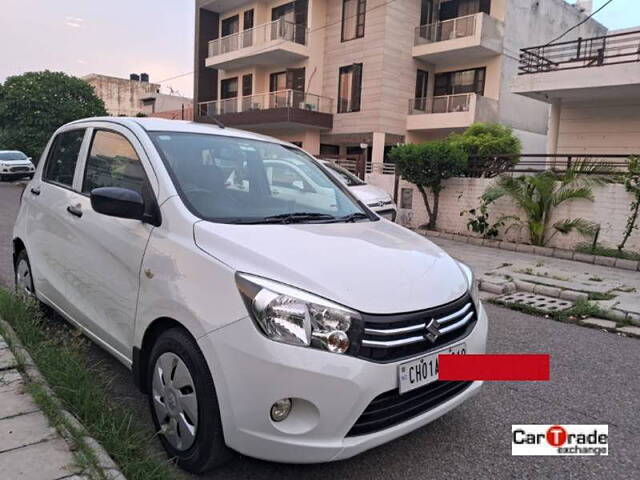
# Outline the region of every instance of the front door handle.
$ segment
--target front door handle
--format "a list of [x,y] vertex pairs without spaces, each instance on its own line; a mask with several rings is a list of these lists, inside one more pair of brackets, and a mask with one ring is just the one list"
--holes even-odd
[[82,217],[82,210],[80,206],[68,206],[67,209],[68,212],[73,215],[78,217]]
[[39,188],[32,187],[31,189],[30,187],[30,192],[34,195],[38,196],[41,193]]

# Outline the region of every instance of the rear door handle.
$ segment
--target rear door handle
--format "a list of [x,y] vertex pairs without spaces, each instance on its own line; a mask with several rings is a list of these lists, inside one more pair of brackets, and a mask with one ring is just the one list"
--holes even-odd
[[83,215],[81,208],[78,206],[68,206],[67,209],[68,212],[73,215],[78,217],[82,217],[82,213]]
[[32,187],[31,189],[30,187],[30,192],[34,195],[38,196],[41,193],[39,188]]

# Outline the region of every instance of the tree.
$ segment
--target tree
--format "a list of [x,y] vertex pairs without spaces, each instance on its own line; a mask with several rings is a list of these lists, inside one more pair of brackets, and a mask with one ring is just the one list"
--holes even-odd
[[636,223],[638,218],[640,207],[640,157],[631,157],[629,160],[628,170],[624,177],[624,183],[626,191],[632,195],[633,199],[630,205],[630,215],[629,215],[621,243],[618,246],[618,250],[622,251],[627,241],[634,229],[637,229]]
[[[531,244],[541,246],[547,244],[557,233],[566,234],[575,231],[587,236],[592,236],[598,226],[582,218],[560,220],[550,225],[553,210],[567,201],[580,200],[594,201],[591,184],[599,184],[603,182],[602,178],[596,175],[590,176],[583,174],[580,168],[576,168],[559,175],[550,171],[541,172],[534,175],[514,177],[508,176],[503,176],[486,190],[482,197],[484,202],[493,202],[502,197],[509,197],[524,213],[526,221],[516,215],[504,216],[499,221],[511,222],[507,229],[516,228],[520,229],[524,227],[528,229]],[[549,236],[550,229],[554,231]]]
[[[392,149],[389,155],[396,166],[396,171],[406,180],[416,185],[424,201],[428,216],[428,221],[426,228],[433,230],[436,228],[440,193],[444,187],[443,180],[463,173],[467,164],[467,155],[459,146],[451,144],[448,140],[439,140],[431,142],[418,144],[409,144],[398,146]],[[433,195],[433,206],[429,201],[425,188],[430,189]]]
[[[494,177],[516,165],[519,160],[518,156],[521,152],[522,146],[520,139],[514,134],[511,127],[496,123],[473,123],[463,134],[453,134],[449,137],[450,141],[463,149],[470,158],[469,167],[467,171],[467,177]],[[504,155],[511,155],[505,158]]]
[[60,126],[71,121],[87,117],[107,115],[103,101],[95,94],[94,89],[84,81],[61,72],[42,71],[44,72],[31,72],[7,78],[4,85],[0,86],[0,149],[15,149],[20,150],[37,161],[51,135]]

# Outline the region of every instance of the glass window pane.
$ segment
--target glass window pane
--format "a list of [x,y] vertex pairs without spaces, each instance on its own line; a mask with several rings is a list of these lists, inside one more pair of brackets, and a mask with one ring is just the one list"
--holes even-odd
[[143,195],[142,188],[146,178],[140,161],[133,147],[126,138],[117,133],[105,131],[97,131],[94,136],[89,156],[87,160],[82,190],[83,193],[90,193],[93,189],[101,187],[117,187],[131,189]]
[[61,133],[57,137],[49,154],[43,178],[45,180],[69,187],[72,187],[75,169],[79,153],[85,133],[84,129]]

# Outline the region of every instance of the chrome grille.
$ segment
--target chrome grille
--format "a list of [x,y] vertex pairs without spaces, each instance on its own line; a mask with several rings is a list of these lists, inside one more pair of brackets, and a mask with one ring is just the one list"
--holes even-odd
[[13,167],[9,170],[12,172],[25,172],[29,171],[29,167],[27,166],[15,166],[17,167]]
[[359,356],[376,361],[387,362],[394,361],[430,351],[460,339],[468,334],[476,323],[476,311],[471,297],[467,294],[458,300],[442,306],[422,311],[405,314],[393,315],[364,315],[364,334],[360,345]]

